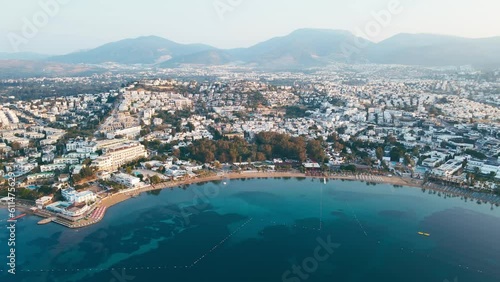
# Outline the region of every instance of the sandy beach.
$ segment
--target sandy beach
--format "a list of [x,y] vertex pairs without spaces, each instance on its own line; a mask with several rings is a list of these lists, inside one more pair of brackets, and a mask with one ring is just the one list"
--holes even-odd
[[252,172],[248,173],[230,173],[226,174],[200,178],[194,178],[186,180],[168,182],[142,188],[129,193],[115,194],[102,200],[99,206],[104,206],[108,208],[131,198],[135,195],[145,192],[165,189],[188,185],[214,181],[245,179],[270,178],[308,178],[336,180],[362,181],[383,184],[405,186],[422,188],[422,182],[414,179],[413,182],[397,177],[393,177],[374,175],[360,175],[338,174],[326,176],[313,176],[298,172]]

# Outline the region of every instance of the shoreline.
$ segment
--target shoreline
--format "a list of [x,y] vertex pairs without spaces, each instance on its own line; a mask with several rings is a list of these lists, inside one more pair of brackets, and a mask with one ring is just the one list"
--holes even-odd
[[[115,205],[131,198],[135,195],[147,192],[177,187],[187,185],[206,183],[216,181],[246,179],[257,179],[262,178],[266,179],[279,178],[296,178],[317,179],[340,180],[367,182],[381,184],[405,186],[416,188],[424,188],[421,181],[409,182],[401,178],[375,175],[340,175],[316,176],[308,175],[304,173],[286,172],[258,172],[254,173],[231,173],[223,175],[212,176],[203,178],[196,178],[183,181],[164,183],[139,189],[132,191],[128,194],[124,193],[120,194],[114,194],[111,196],[102,200],[101,205],[109,208]],[[365,176],[367,179],[358,178],[358,176]]]
[[[52,222],[74,229],[87,227],[98,223],[105,217],[105,213],[109,208],[136,197],[142,193],[179,187],[183,186],[210,182],[215,181],[251,179],[295,178],[335,180],[360,182],[393,185],[424,189],[452,194],[459,196],[466,196],[465,191],[457,192],[445,190],[446,187],[442,187],[436,184],[429,186],[421,180],[413,179],[405,179],[401,177],[370,174],[344,174],[322,175],[309,175],[305,173],[295,172],[253,172],[231,173],[200,178],[194,178],[185,180],[166,182],[155,185],[149,185],[145,187],[134,190],[115,193],[101,200],[95,207],[95,209],[101,208],[105,209],[101,216],[96,219],[73,222],[58,220]],[[29,212],[31,214],[41,216],[37,213]],[[470,197],[482,201],[487,201],[473,197]],[[1,203],[0,208],[5,207]],[[28,206],[23,209],[29,210]],[[473,191],[473,195],[478,194]],[[481,193],[485,195],[489,194]]]

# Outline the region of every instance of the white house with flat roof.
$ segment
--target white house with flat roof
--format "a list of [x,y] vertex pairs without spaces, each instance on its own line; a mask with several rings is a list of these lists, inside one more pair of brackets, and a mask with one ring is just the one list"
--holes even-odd
[[96,200],[96,195],[91,191],[86,191],[78,192],[73,188],[70,188],[62,190],[62,195],[68,202],[75,203],[91,202]]
[[135,187],[139,185],[140,183],[140,179],[137,177],[132,176],[127,174],[122,173],[118,173],[113,176],[113,180],[118,183],[122,184],[128,187]]
[[42,197],[36,200],[36,204],[39,209],[43,209],[44,206],[52,201],[53,197],[51,196],[46,196]]

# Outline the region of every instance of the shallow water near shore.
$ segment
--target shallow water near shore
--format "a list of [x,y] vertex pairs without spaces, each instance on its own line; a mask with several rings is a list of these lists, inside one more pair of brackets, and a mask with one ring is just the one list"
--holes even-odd
[[[191,185],[187,187],[150,192],[110,208],[105,217],[99,224],[83,229],[73,230],[54,224],[38,226],[39,217],[29,216],[18,221],[16,237],[17,271],[16,276],[6,275],[7,230],[0,232],[0,259],[1,264],[0,281],[135,281],[380,281],[500,281],[500,209],[487,204],[477,204],[474,200],[465,201],[458,197],[453,198],[416,188],[395,188],[389,184],[370,185],[361,182],[345,181],[329,181],[325,184],[321,179],[279,179],[229,180]],[[318,246],[329,256],[322,261],[313,258]],[[334,252],[328,253],[320,242],[329,242],[335,245]],[[7,218],[7,212],[0,209],[0,219]],[[294,272],[294,265],[301,267],[301,272]],[[429,237],[417,234],[419,232],[431,233]]]

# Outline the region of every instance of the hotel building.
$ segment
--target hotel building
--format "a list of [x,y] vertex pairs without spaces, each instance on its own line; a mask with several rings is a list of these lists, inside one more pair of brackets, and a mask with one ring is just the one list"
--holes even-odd
[[78,192],[75,189],[71,188],[67,188],[69,189],[62,190],[62,195],[65,200],[71,203],[84,203],[91,202],[96,200],[96,196],[92,191],[88,191]]
[[99,157],[92,162],[92,166],[97,168],[100,171],[115,171],[121,166],[130,162],[138,159],[147,157],[147,152],[144,146],[138,142],[130,142],[125,144],[115,146],[107,149],[105,154]]

